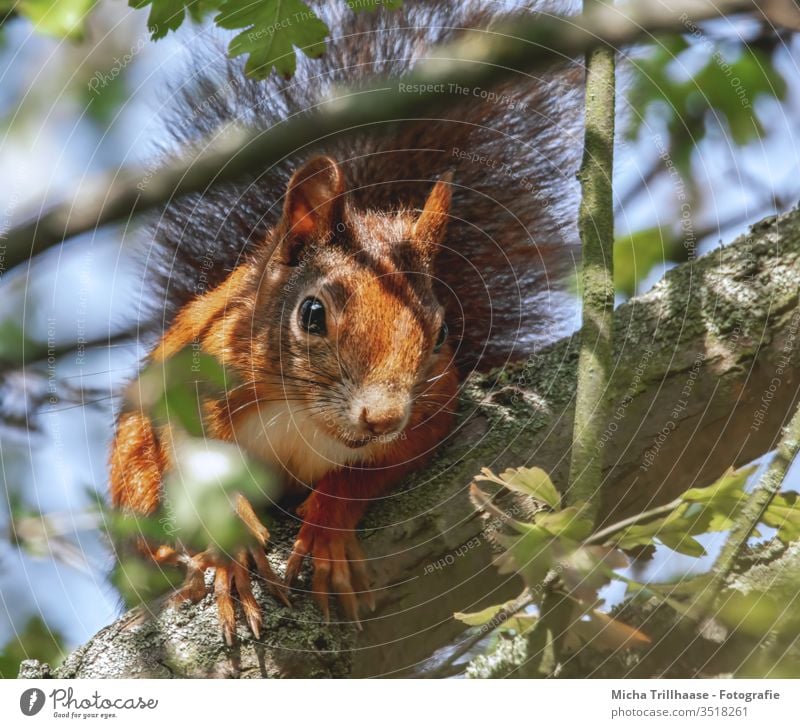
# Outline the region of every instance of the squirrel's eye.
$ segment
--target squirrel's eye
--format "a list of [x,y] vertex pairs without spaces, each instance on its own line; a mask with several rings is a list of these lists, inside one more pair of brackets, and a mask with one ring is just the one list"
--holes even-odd
[[446,323],[443,323],[440,329],[434,348],[434,352],[438,352],[442,348],[449,334],[449,331]]
[[315,298],[311,297],[305,299],[301,304],[298,313],[298,319],[300,327],[308,333],[321,336],[326,334],[325,308],[321,301]]

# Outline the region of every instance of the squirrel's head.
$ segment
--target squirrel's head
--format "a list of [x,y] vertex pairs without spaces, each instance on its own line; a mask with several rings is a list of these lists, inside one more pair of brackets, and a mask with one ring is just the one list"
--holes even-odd
[[450,208],[451,186],[449,174],[434,184],[422,209],[381,212],[356,209],[348,200],[343,169],[330,157],[315,157],[295,172],[287,188],[282,217],[274,232],[273,246],[260,288],[262,294],[258,307],[270,322],[280,321],[280,326],[269,326],[265,355],[288,393],[305,404],[305,411],[318,429],[354,449],[376,442],[385,442],[429,415],[435,399],[429,390],[451,364],[452,356],[443,309],[434,295],[435,258],[444,238]]

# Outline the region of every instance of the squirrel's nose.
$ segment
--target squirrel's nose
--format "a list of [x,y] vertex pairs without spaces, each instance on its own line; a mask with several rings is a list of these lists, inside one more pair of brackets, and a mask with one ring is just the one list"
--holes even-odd
[[387,410],[385,409],[376,411],[363,407],[361,412],[360,419],[362,426],[373,434],[378,435],[390,433],[399,430],[404,423],[405,417],[405,411],[394,409]]
[[399,431],[405,426],[409,412],[409,396],[393,387],[381,385],[370,385],[363,388],[354,399],[351,411],[354,423],[359,429],[374,435],[382,435]]

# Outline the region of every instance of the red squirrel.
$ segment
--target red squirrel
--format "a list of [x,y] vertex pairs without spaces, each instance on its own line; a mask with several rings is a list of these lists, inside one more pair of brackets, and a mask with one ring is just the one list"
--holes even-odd
[[[205,595],[203,569],[215,567],[214,591],[225,641],[231,643],[235,629],[234,591],[252,631],[258,637],[263,619],[251,589],[252,567],[263,576],[275,597],[283,601],[306,556],[313,562],[312,591],[325,618],[329,615],[329,594],[336,594],[346,617],[358,625],[362,605],[371,606],[370,586],[356,529],[368,505],[424,463],[454,428],[459,384],[472,368],[495,366],[530,353],[530,338],[548,324],[549,276],[558,262],[568,261],[574,238],[571,189],[579,147],[568,143],[576,125],[574,71],[561,70],[541,81],[525,76],[493,89],[442,89],[462,98],[451,110],[428,119],[405,120],[363,136],[323,139],[312,149],[297,150],[264,174],[169,203],[153,226],[153,248],[147,271],[162,304],[155,313],[165,325],[150,358],[160,362],[193,344],[236,373],[239,383],[220,400],[203,403],[206,435],[233,442],[280,474],[288,489],[307,494],[297,511],[302,521],[282,582],[267,562],[268,534],[253,507],[239,495],[236,510],[254,540],[226,559],[211,550],[187,556],[168,544],[150,550],[153,559],[187,564],[188,576],[180,596],[195,600]],[[245,81],[239,64],[228,62],[225,72],[205,71],[181,91],[186,105],[171,127],[177,139],[187,145],[231,123],[265,129],[314,107],[335,85],[407,72],[434,47],[462,31],[489,27],[494,16],[479,3],[454,4],[433,0],[401,10],[356,14],[325,8],[327,25],[338,32],[322,60],[302,60],[294,80]],[[159,509],[163,474],[172,467],[169,425],[155,426],[146,412],[131,408],[120,412],[111,455],[111,497],[114,507],[147,515]]]

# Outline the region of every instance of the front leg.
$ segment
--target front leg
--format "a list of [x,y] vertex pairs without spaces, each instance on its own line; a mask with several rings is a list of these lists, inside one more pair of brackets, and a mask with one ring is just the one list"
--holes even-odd
[[289,587],[297,577],[305,557],[311,556],[313,569],[312,588],[313,596],[325,618],[329,621],[329,593],[337,593],[345,615],[360,630],[359,603],[365,604],[370,610],[374,610],[374,599],[369,587],[365,558],[354,532],[370,501],[381,496],[401,481],[404,476],[422,466],[429,459],[433,445],[441,441],[452,428],[452,414],[443,408],[437,415],[409,430],[407,437],[385,451],[382,458],[369,465],[342,468],[328,473],[317,484],[314,490],[297,510],[303,521],[286,566],[286,583]]
[[317,485],[315,490],[296,511],[304,519],[286,566],[286,582],[289,586],[296,579],[306,555],[311,557],[313,570],[312,594],[326,621],[330,621],[329,596],[331,592],[338,594],[345,615],[360,630],[359,600],[374,610],[374,599],[370,591],[365,559],[356,535],[355,530],[365,511],[369,499],[379,496],[389,485],[384,477],[374,475],[367,470],[347,468],[328,473]]

